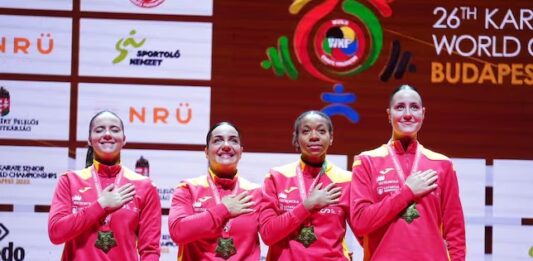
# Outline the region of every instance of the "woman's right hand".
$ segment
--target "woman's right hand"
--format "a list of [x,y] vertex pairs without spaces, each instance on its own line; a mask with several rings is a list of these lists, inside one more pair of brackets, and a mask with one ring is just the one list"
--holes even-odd
[[228,195],[222,198],[221,202],[224,204],[230,213],[232,218],[233,217],[238,216],[244,214],[250,213],[254,211],[253,207],[255,202],[251,201],[253,197],[249,196],[247,191],[243,191],[243,192],[237,195]]
[[130,201],[134,199],[135,193],[135,188],[133,184],[129,183],[124,185],[117,189],[114,189],[115,185],[111,184],[103,189],[99,198],[98,197],[98,201],[102,208],[116,209],[122,206]]
[[418,171],[408,177],[405,183],[411,190],[416,197],[423,195],[437,188],[437,179],[438,177],[437,172],[432,169],[429,169],[422,172]]
[[303,203],[305,208],[310,211],[314,209],[319,209],[331,204],[338,203],[341,195],[341,187],[335,187],[335,183],[331,183],[322,190],[322,183],[320,183],[315,186],[310,188],[309,196],[305,199]]

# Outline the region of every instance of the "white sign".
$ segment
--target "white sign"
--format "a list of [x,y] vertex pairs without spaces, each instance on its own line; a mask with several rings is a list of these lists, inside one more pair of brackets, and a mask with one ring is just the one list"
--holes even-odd
[[0,236],[6,235],[0,242],[0,256],[1,260],[19,260],[38,261],[61,260],[61,254],[63,250],[63,245],[53,245],[50,241],[48,235],[48,213],[17,212],[13,213],[5,212],[0,212]]
[[533,226],[507,225],[498,225],[493,226],[493,245],[492,260],[496,261],[500,260],[529,261],[533,259]]
[[473,223],[474,222],[468,223],[468,220],[465,225],[466,247],[467,251],[466,252],[466,260],[471,261],[485,261],[485,224]]
[[84,11],[112,12],[117,13],[138,13],[161,14],[184,15],[188,15],[211,16],[213,12],[213,0],[132,0],[83,0],[81,3],[81,10]]
[[493,210],[494,217],[504,217],[527,218],[533,217],[533,191],[531,188],[533,184],[533,161],[529,160],[494,160],[493,163],[494,174],[493,188],[494,195]]
[[72,10],[72,4],[73,0],[23,0],[25,1],[17,0],[2,0],[0,3],[0,7],[5,8],[13,8],[30,9],[53,10]]
[[70,83],[48,82],[10,81],[0,80],[0,138],[15,139],[67,140],[68,140],[69,130],[70,92]]
[[484,217],[485,213],[485,190],[486,168],[485,159],[465,159],[453,158],[452,161],[455,168],[458,181],[461,203],[465,217],[475,217],[477,218]]
[[63,75],[70,75],[71,71],[71,47],[72,19],[68,18],[25,16],[0,15],[0,28],[2,28],[0,35],[0,73],[23,73],[40,74]]
[[79,74],[87,76],[132,77],[137,78],[157,78],[207,80],[211,80],[212,24],[197,22],[175,22],[127,20],[81,19],[80,59]]
[[29,205],[49,205],[52,200],[58,178],[67,170],[68,160],[68,148],[9,146],[1,146],[0,153],[0,204]]
[[182,144],[204,144],[209,125],[210,115],[210,87],[159,86],[139,85],[97,84],[79,83],[78,108],[77,141],[86,141],[88,137],[89,121],[98,111],[109,110],[114,112],[120,116],[124,124],[126,138],[127,142],[167,143]]

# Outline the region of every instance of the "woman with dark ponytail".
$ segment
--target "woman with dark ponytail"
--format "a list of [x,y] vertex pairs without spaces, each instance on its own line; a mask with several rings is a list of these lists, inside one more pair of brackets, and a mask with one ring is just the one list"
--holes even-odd
[[132,171],[121,165],[120,160],[120,152],[126,142],[122,120],[114,113],[107,111],[103,111],[96,114],[91,120],[89,125],[88,152],[86,160],[88,165],[85,169],[74,171],[68,171],[60,177],[56,189],[51,206],[48,223],[48,229],[50,240],[55,244],[65,244],[61,261],[80,260],[95,260],[154,261],[159,260],[160,253],[161,205],[156,188],[149,179]]
[[94,151],[92,147],[92,146],[89,145],[87,148],[86,158],[85,165],[86,168],[89,167],[93,164],[94,158]]

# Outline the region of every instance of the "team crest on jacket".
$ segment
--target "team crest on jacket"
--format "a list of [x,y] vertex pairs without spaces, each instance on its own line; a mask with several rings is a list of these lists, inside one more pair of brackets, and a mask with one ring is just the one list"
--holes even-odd
[[72,196],[72,201],[81,201],[82,199],[81,195],[76,195]]
[[213,197],[210,196],[206,196],[199,198],[194,204],[193,202],[193,207],[196,208],[200,208],[202,206],[203,202],[204,202],[210,199],[211,198]]
[[383,169],[378,172],[380,173],[376,178],[376,190],[377,194],[381,196],[381,195],[385,194],[398,192],[400,189],[400,183],[396,175],[385,175],[387,174],[394,170],[394,168],[389,167]]

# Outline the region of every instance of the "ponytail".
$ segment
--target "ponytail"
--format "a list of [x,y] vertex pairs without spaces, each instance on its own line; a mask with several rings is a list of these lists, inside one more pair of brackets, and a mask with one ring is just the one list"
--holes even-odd
[[92,146],[88,146],[87,151],[86,157],[86,161],[85,166],[86,168],[92,165],[93,164],[94,156],[94,151]]

